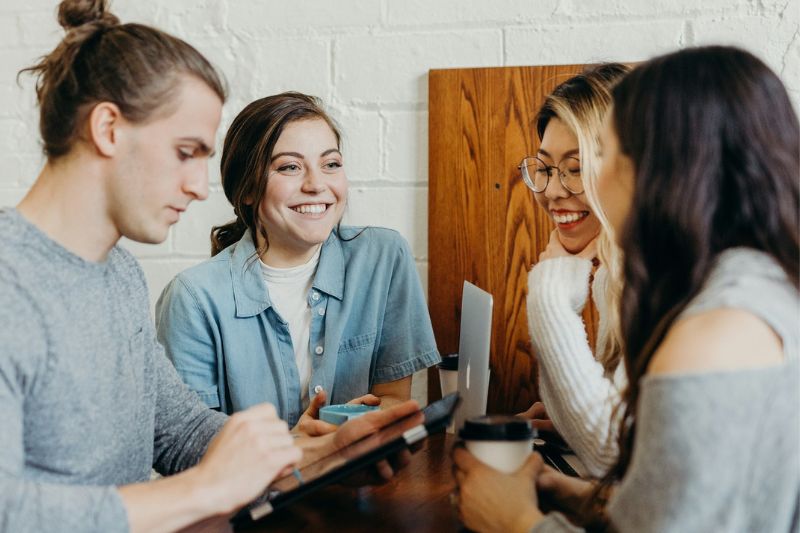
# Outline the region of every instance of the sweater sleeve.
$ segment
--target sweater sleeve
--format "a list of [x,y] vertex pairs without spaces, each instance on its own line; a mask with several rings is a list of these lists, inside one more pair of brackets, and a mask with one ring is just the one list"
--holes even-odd
[[210,409],[201,401],[197,394],[188,388],[167,358],[161,345],[157,342],[153,331],[151,337],[158,399],[155,418],[154,467],[160,473],[166,475],[176,473],[195,465],[204,454],[210,442],[227,420],[226,415]]
[[[602,476],[615,461],[617,454],[615,434],[612,414],[620,398],[620,392],[615,382],[605,376],[603,367],[595,358],[589,343],[580,313],[587,299],[591,262],[577,257],[560,257],[539,262],[529,273],[527,307],[530,334],[540,362],[540,392],[548,413],[555,426],[593,476]],[[605,309],[600,308],[601,321]],[[620,367],[616,374],[621,376]]]
[[90,532],[123,532],[128,530],[127,514],[120,496],[114,486],[81,486],[38,481],[24,476],[26,457],[24,441],[26,397],[35,393],[45,380],[48,367],[48,332],[44,325],[42,311],[35,308],[25,293],[0,273],[0,418],[2,425],[0,438],[0,531],[29,532],[53,531]]

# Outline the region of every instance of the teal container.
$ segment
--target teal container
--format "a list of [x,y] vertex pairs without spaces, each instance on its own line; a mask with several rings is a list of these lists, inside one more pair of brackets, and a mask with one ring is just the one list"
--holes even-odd
[[322,407],[319,412],[319,416],[320,420],[336,425],[340,425],[349,420],[363,415],[369,412],[377,410],[380,407],[360,404],[339,404]]

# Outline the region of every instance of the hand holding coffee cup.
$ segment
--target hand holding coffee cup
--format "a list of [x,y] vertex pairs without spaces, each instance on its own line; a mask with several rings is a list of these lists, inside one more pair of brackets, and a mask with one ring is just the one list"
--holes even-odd
[[500,415],[490,415],[471,418],[465,421],[464,427],[460,430],[459,435],[464,442],[466,449],[482,462],[493,468],[502,472],[509,473],[515,472],[526,460],[532,452],[536,431],[532,426],[529,420],[516,416]]

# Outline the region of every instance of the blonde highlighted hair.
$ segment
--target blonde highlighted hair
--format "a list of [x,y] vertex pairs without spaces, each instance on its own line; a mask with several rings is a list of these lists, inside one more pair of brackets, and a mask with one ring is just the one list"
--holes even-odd
[[604,116],[612,104],[611,88],[630,70],[627,66],[617,63],[607,63],[593,66],[561,83],[545,100],[537,116],[537,133],[541,139],[550,120],[557,117],[577,136],[585,192],[589,205],[603,227],[598,240],[598,258],[608,271],[606,286],[599,287],[605,298],[604,315],[608,326],[599,332],[595,352],[596,359],[602,364],[607,376],[612,375],[621,361],[622,351],[619,306],[622,289],[622,251],[616,244],[612,228],[597,199],[597,178],[600,166],[598,145],[601,126]]

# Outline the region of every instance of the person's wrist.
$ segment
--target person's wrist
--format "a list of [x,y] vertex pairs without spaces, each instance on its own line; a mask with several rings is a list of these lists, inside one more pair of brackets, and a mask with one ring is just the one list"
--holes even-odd
[[530,505],[522,512],[518,514],[512,529],[513,533],[528,533],[542,520],[544,516],[536,506]]
[[330,453],[335,449],[335,445],[334,440],[335,432],[319,436],[311,436],[304,434],[296,435],[294,444],[302,449],[303,455],[299,466],[303,466],[312,463],[321,457]]
[[216,516],[226,514],[232,511],[235,506],[234,504],[226,500],[226,495],[217,482],[215,482],[211,476],[206,475],[205,469],[200,464],[187,470],[183,473],[185,485],[185,492],[191,500],[196,503],[204,516]]

